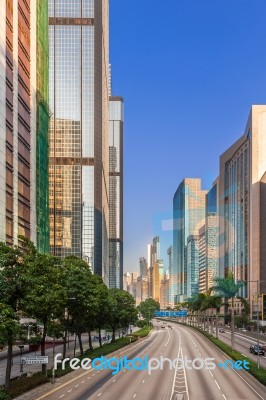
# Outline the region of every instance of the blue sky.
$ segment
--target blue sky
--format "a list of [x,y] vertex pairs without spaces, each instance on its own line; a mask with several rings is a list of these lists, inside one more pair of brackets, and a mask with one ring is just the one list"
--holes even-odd
[[218,172],[219,155],[243,133],[251,104],[266,104],[266,26],[265,22],[266,0],[110,0],[110,57],[112,65],[112,81],[113,95],[124,96],[125,108],[124,156],[124,271],[139,270],[139,256],[146,256],[146,248],[156,234],[161,236],[162,257],[167,267],[166,249],[172,242],[172,232],[165,227],[172,214],[172,198],[183,177],[202,177],[203,189],[209,189]]

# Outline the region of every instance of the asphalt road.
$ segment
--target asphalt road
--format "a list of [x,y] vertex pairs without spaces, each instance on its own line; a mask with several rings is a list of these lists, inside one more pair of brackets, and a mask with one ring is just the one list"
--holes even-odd
[[[153,370],[149,375],[148,370],[130,370],[124,369],[114,376],[110,370],[102,369],[98,371],[94,369],[88,371],[80,370],[80,375],[61,386],[40,397],[35,400],[55,400],[59,399],[68,400],[89,400],[93,399],[108,400],[125,400],[129,399],[152,400],[257,400],[266,400],[265,389],[244,371],[236,371],[229,368],[225,369],[217,366],[212,370],[208,370],[202,360],[206,358],[211,357],[215,359],[215,364],[224,363],[226,357],[213,345],[199,333],[187,327],[171,324],[173,329],[167,328],[161,329],[162,323],[154,322],[155,328],[149,337],[144,341],[135,344],[129,350],[122,349],[116,352],[116,356],[129,358],[149,356],[149,358],[162,356],[171,359],[179,358],[179,362],[176,364],[176,368],[170,369],[167,361],[162,369]],[[182,365],[186,357],[190,360],[198,358],[196,367],[201,364],[202,369],[185,369]],[[155,361],[151,365],[155,367]]]
[[[244,335],[244,334],[235,333],[235,349],[241,353],[243,355],[251,359],[255,362],[257,362],[258,357],[250,352],[250,345],[255,344],[257,344],[257,340]],[[219,339],[223,341],[225,343],[231,345],[231,331],[226,331],[223,333],[219,333]],[[263,356],[259,356],[260,367],[261,366],[265,368],[266,368],[266,354]],[[260,341],[260,344],[265,344],[265,341]]]

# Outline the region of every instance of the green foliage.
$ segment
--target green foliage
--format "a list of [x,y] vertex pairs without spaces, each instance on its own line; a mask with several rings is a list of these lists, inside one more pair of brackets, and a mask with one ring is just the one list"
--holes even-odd
[[3,391],[5,390],[0,388],[0,400],[9,400],[12,398],[6,393],[8,392]]
[[43,384],[49,381],[49,379],[44,375],[38,372],[38,373],[34,374],[30,377],[23,377],[16,380],[12,381],[11,386],[7,391],[8,394],[13,398],[17,397],[22,394],[28,391],[33,389],[38,386]]
[[139,320],[137,323],[137,327],[142,328],[149,325],[149,321],[147,320]]
[[144,337],[148,335],[152,328],[150,326],[146,326],[144,327],[140,330],[133,333],[132,336],[137,337]]
[[151,298],[148,298],[150,299],[146,299],[143,303],[142,301],[137,308],[139,313],[141,314],[143,318],[149,320],[149,321],[154,317],[155,313],[155,311],[159,311],[160,309],[160,303]]
[[20,326],[18,320],[18,318],[16,314],[11,307],[5,304],[1,303],[0,304],[0,344],[4,344],[3,345],[7,344],[10,339],[14,342],[20,330]]
[[106,317],[108,322],[114,331],[120,324],[122,327],[126,327],[133,324],[137,321],[137,311],[135,307],[135,301],[132,295],[125,291],[117,289],[109,289],[108,295],[109,303],[109,312]]
[[213,288],[214,291],[219,295],[226,298],[232,298],[236,296],[241,288],[243,287],[245,283],[241,281],[242,282],[235,283],[235,280],[233,275],[230,271],[227,276],[224,278],[216,277],[214,280],[215,284]]

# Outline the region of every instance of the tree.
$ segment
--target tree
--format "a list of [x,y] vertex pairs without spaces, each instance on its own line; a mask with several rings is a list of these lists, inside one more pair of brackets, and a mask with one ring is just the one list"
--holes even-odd
[[74,256],[64,258],[64,279],[67,296],[67,302],[66,306],[67,312],[67,319],[65,320],[64,351],[65,354],[67,329],[69,329],[76,334],[78,338],[81,356],[83,353],[83,348],[81,336],[87,330],[90,319],[95,319],[97,307],[97,287],[96,276],[93,275],[88,264],[84,261]]
[[[218,338],[218,314],[220,310],[222,304],[222,300],[220,296],[210,294],[212,290],[213,289],[211,289],[207,292],[202,304],[203,309],[207,310],[211,309],[215,309],[216,315],[215,314],[216,320],[216,338]],[[213,316],[211,319],[211,335],[213,332]],[[208,314],[208,318],[209,320],[209,316]]]
[[113,288],[108,290],[109,306],[109,312],[107,316],[107,320],[110,325],[112,329],[112,342],[116,341],[115,340],[115,332],[119,325],[125,328],[137,321],[137,311],[135,307],[135,301],[132,295],[125,291],[119,289]]
[[[7,364],[6,372],[5,387],[8,389],[10,385],[10,381],[12,360],[12,349],[17,333],[17,323],[15,323],[15,317],[19,309],[24,293],[24,288],[22,282],[23,264],[22,251],[16,247],[12,247],[8,246],[4,243],[0,242],[0,302],[5,305],[5,309],[2,304],[2,319],[8,318],[5,321],[5,325],[2,326],[6,333],[8,328],[9,334],[2,336],[6,338],[6,343],[8,347]],[[12,332],[12,328],[14,328],[14,332]]]
[[[46,254],[41,254],[29,248],[28,254],[24,258],[24,269],[23,282],[25,290],[25,295],[22,302],[23,308],[29,317],[37,319],[43,323],[43,329],[41,343],[41,355],[45,356],[45,341],[49,324],[50,324],[56,319],[62,317],[64,312],[67,298],[65,287],[63,281],[63,268],[61,260],[56,257]],[[43,373],[47,369],[44,363],[42,366]]]
[[9,306],[3,303],[0,303],[0,343],[7,343],[8,347],[8,351],[6,371],[5,385],[5,389],[9,389],[10,385],[10,381],[12,362],[12,347],[17,337],[20,330],[20,326],[18,317],[16,312]]
[[151,298],[148,298],[150,299],[146,299],[143,303],[142,301],[137,308],[138,312],[142,315],[142,317],[150,322],[151,319],[155,316],[155,312],[158,311],[160,311],[160,303]]
[[227,276],[224,278],[217,277],[214,279],[215,285],[213,286],[213,290],[219,295],[231,300],[231,344],[232,350],[234,347],[234,332],[235,328],[234,315],[234,299],[237,295],[240,289],[241,288],[246,284],[242,281],[236,283],[232,272],[229,272]]

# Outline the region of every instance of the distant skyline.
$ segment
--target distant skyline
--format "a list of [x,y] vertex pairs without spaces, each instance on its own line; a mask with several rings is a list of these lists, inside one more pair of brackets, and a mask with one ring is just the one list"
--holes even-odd
[[132,1],[110,0],[110,57],[112,65],[113,95],[124,96],[125,109],[124,154],[124,272],[139,270],[139,257],[147,255],[147,246],[157,234],[161,239],[161,255],[167,268],[167,249],[172,243],[172,232],[165,227],[172,218],[172,202],[175,191],[184,177],[202,178],[202,189],[209,189],[218,174],[219,157],[244,131],[251,104],[266,104],[266,51],[265,47],[266,27],[265,22],[266,0],[185,0],[168,0],[165,4],[158,0],[136,0]]

